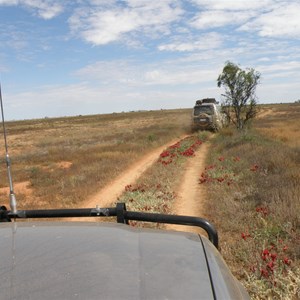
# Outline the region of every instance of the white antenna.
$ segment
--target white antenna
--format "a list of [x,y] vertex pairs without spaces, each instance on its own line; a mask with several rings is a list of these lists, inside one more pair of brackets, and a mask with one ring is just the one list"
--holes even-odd
[[1,82],[0,84],[0,98],[1,110],[2,118],[3,132],[5,147],[6,157],[7,171],[9,183],[10,191],[10,196],[9,194],[10,202],[11,212],[16,215],[17,213],[17,205],[16,198],[14,192],[12,179],[11,172],[11,165],[10,158],[8,152],[8,148],[6,130],[5,126],[4,113],[2,97],[1,86]]

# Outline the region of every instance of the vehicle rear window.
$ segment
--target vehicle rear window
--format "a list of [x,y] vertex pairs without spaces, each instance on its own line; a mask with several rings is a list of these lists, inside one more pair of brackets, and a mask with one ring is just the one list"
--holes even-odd
[[212,106],[195,106],[194,109],[194,115],[199,115],[201,113],[212,114],[213,112]]

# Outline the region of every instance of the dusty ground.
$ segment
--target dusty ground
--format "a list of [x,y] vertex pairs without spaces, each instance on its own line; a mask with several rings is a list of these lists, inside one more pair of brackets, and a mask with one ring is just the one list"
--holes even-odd
[[272,114],[273,112],[274,111],[270,108],[262,110],[258,113],[257,118],[261,119],[267,116]]
[[[30,187],[30,182],[28,181],[23,181],[25,182],[21,182],[14,184],[14,192],[17,193],[22,193],[26,195],[30,196],[33,194],[33,190]],[[7,196],[7,199],[10,192],[10,188],[8,187],[3,187],[5,188],[0,188],[0,191],[1,197],[2,195]],[[8,201],[7,204],[4,200],[4,205],[8,206]]]
[[[184,215],[201,217],[203,215],[202,208],[203,201],[205,200],[205,191],[202,186],[198,184],[199,176],[204,169],[204,160],[209,147],[209,143],[203,143],[195,154],[195,157],[187,161],[183,178],[181,184],[176,192],[177,198],[175,205],[174,213],[180,215]],[[124,191],[124,187],[135,182],[158,158],[161,152],[176,141],[174,141],[169,144],[156,149],[135,163],[132,167],[121,174],[107,186],[95,194],[80,205],[80,207],[85,207],[92,208],[97,206],[102,207],[113,207],[116,200]],[[183,231],[187,231],[199,233],[202,230],[195,227],[188,226],[168,225],[167,229]],[[69,221],[91,221],[95,218],[89,218],[89,220],[85,218],[73,218]]]
[[126,185],[133,184],[142,174],[144,172],[157,160],[161,152],[167,147],[176,142],[174,141],[167,145],[164,145],[156,149],[138,161],[129,169],[122,173],[107,186],[99,191],[99,192],[95,194],[85,202],[84,202],[79,206],[83,207],[93,208],[97,205],[100,207],[108,207],[114,204],[119,196],[124,192],[124,188]]
[[[204,171],[205,165],[205,160],[206,154],[209,148],[209,143],[206,142],[201,145],[193,158],[193,159],[188,160],[187,164],[185,168],[185,172],[177,193],[177,199],[175,205],[175,213],[179,215],[185,215],[190,216],[203,217],[204,213],[203,208],[203,204],[206,198],[205,190],[202,185],[199,184],[199,180],[200,174]],[[183,226],[169,225],[167,229],[172,229],[176,230],[194,232],[198,233],[203,231],[195,227],[187,226]]]

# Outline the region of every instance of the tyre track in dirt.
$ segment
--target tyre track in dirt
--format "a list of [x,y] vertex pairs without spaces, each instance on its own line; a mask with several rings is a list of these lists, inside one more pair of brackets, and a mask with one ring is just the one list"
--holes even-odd
[[[122,194],[126,185],[132,184],[150,167],[155,163],[159,157],[162,151],[164,151],[167,147],[188,136],[187,134],[173,140],[166,144],[157,148],[146,155],[136,162],[128,169],[123,172],[105,187],[82,203],[81,202],[80,207],[93,208],[97,205],[102,208],[114,206],[114,204],[117,200]],[[96,218],[70,218],[69,221],[94,221]]]
[[[176,200],[174,204],[173,211],[174,214],[182,215],[195,216],[199,217],[203,216],[203,201],[205,201],[205,190],[199,183],[199,178],[204,169],[204,164],[207,152],[209,148],[209,142],[204,142],[195,153],[195,156],[187,161],[180,185],[176,193]],[[134,184],[139,177],[150,167],[156,162],[160,155],[167,147],[188,136],[187,134],[181,137],[155,149],[143,157],[135,163],[128,169],[123,172],[110,183],[80,205],[82,207],[92,208],[97,206],[102,207],[113,207],[124,191],[125,185]],[[199,233],[203,233],[203,231],[196,227],[177,225],[166,225],[167,230],[185,231]],[[99,220],[99,218],[70,218],[69,221],[92,221]]]
[[[205,166],[205,162],[206,156],[210,146],[209,142],[204,142],[199,148],[196,152],[194,157],[187,162],[180,186],[179,187],[176,194],[177,195],[173,210],[175,214],[181,215],[201,217],[205,214],[204,211],[203,205],[206,200],[206,192],[205,188],[201,185],[199,183],[200,174],[204,171]],[[179,225],[168,225],[165,227],[169,230],[185,231],[188,232],[201,233],[206,232],[201,229],[196,227]]]

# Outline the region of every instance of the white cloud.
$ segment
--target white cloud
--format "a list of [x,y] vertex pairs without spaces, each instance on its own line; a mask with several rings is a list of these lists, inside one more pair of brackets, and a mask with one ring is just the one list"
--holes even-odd
[[178,63],[170,61],[165,61],[163,65],[156,63],[145,63],[141,66],[138,62],[130,61],[124,61],[121,60],[108,62],[106,61],[101,61],[78,70],[75,74],[76,75],[85,80],[97,82],[98,85],[107,86],[124,86],[136,89],[143,88],[147,86],[164,86],[189,85],[205,83],[209,82],[214,84],[219,70],[212,65],[205,67],[199,68],[199,65],[195,65],[194,63],[188,64],[186,62]]
[[206,82],[213,83],[216,79],[216,70],[212,69],[206,69],[194,68],[190,66],[183,68],[165,69],[161,68],[146,72],[144,76],[145,80],[148,85],[190,85],[204,83],[208,83]]
[[60,1],[35,0],[0,0],[0,5],[14,6],[19,5],[23,6],[30,9],[33,9],[36,15],[41,18],[48,20],[53,18],[60,14],[63,10],[63,7]]
[[259,68],[261,71],[262,72],[274,72],[276,73],[284,71],[298,71],[299,76],[300,74],[300,62],[298,61],[286,61],[288,62],[275,63],[273,62],[272,64],[268,65],[263,65],[259,66]]
[[222,44],[222,40],[223,40],[222,36],[216,33],[212,32],[213,33],[205,34],[201,35],[197,40],[186,38],[182,38],[182,41],[176,41],[172,43],[164,44],[161,45],[157,48],[161,51],[176,51],[185,52],[194,51],[205,50],[214,49],[220,47]]
[[201,11],[194,17],[190,23],[192,26],[198,29],[216,28],[234,24],[242,24],[266,11],[270,10],[275,3],[271,0],[251,0],[253,1],[235,0],[228,1],[220,0],[191,0],[194,4],[198,5]]
[[208,96],[217,97],[218,93],[218,88],[214,85],[206,85],[194,86],[187,89],[174,89],[162,88],[148,89],[148,87],[137,89],[130,89],[125,85],[116,85],[114,89],[110,87],[101,87],[91,86],[85,82],[79,84],[43,86],[19,93],[6,93],[7,104],[6,107],[6,120],[36,118],[58,116],[68,116],[103,113],[107,113],[138,110],[146,110],[190,107],[194,104],[195,99]]
[[284,3],[275,7],[274,7],[272,11],[263,14],[259,16],[254,20],[247,23],[240,27],[240,30],[251,31],[257,31],[260,36],[265,37],[272,37],[295,38],[300,38],[300,3]]
[[108,86],[112,86],[117,85],[124,84],[132,86],[139,83],[143,75],[142,69],[138,65],[131,61],[119,60],[112,61],[99,61],[92,64],[85,66],[73,74],[85,80],[97,82],[97,85]]
[[248,20],[252,17],[253,17],[255,13],[250,11],[246,12],[234,11],[208,10],[210,11],[206,11],[202,12],[193,18],[193,19],[190,23],[190,25],[198,29],[202,29],[222,27],[222,26],[236,24],[240,24]]
[[263,62],[269,62],[271,59],[268,57],[262,57],[258,59],[258,61]]
[[266,37],[300,38],[300,5],[299,1],[293,0],[288,1],[270,0],[251,1],[235,0],[228,1],[220,0],[194,0],[191,2],[198,6],[201,11],[197,14],[195,16],[190,23],[190,25],[198,29],[205,30],[205,29],[222,27],[230,25],[240,25],[239,31],[257,32],[259,36]]
[[168,33],[169,25],[180,18],[182,11],[178,5],[174,5],[175,1],[164,1],[144,2],[131,0],[126,2],[128,5],[121,5],[116,3],[113,7],[105,5],[96,6],[92,7],[79,9],[70,17],[69,22],[71,29],[74,34],[78,34],[86,41],[95,45],[103,45],[121,39],[125,34],[136,33],[151,35],[159,32],[160,34]]
[[252,10],[256,10],[265,8],[269,6],[273,3],[274,3],[274,0],[250,0],[252,1],[239,0],[191,0],[191,2],[203,8],[210,10],[228,10],[235,11]]
[[[284,81],[283,82],[275,83],[264,83],[258,86],[257,91],[257,96],[258,96],[260,100],[258,101],[261,103],[274,103],[283,102],[281,103],[289,102],[293,102],[299,99],[299,89],[295,86],[295,82],[292,82],[288,83]],[[276,91],[275,93],[273,92]]]
[[0,0],[0,5],[9,5],[7,6],[13,5],[17,5],[19,2],[19,0]]
[[92,15],[87,19],[90,24],[89,29],[83,31],[82,34],[83,38],[87,41],[97,45],[106,44],[113,41],[119,39],[122,34],[136,29],[138,25],[135,20],[136,18],[135,14],[129,11],[122,11],[124,12],[116,11],[109,11],[105,12],[99,12]]
[[[88,86],[87,84],[82,83],[80,84],[41,86],[38,88],[23,92],[14,94],[8,94],[6,98],[8,99],[6,112],[7,116],[7,119],[13,119],[17,117],[18,119],[47,117],[58,116],[66,116],[82,114],[91,114],[96,112],[103,113],[108,112],[113,110],[113,105],[106,105],[107,99],[110,99],[110,93],[101,89]],[[114,101],[118,98],[114,97]]]

